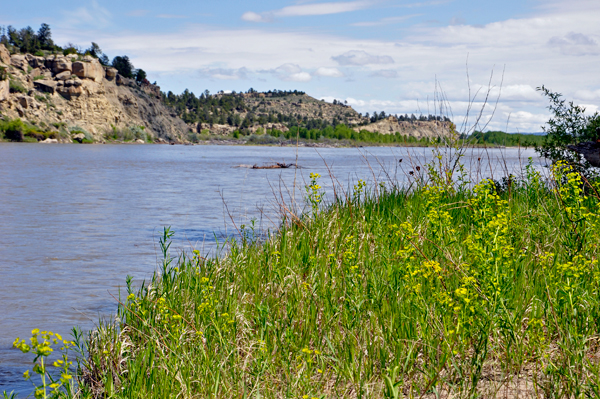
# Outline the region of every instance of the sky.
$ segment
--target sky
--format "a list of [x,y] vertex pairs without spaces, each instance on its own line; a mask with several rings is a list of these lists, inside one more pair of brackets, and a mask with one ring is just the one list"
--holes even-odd
[[198,95],[204,91],[291,90],[301,90],[318,99],[345,101],[359,112],[384,111],[388,114],[447,114],[464,132],[470,129],[518,132],[540,132],[549,117],[548,101],[535,89],[543,85],[594,113],[600,106],[600,0],[506,0],[502,1],[470,0],[359,0],[339,1],[289,0],[145,1],[85,0],[55,1],[50,8],[46,1],[12,2],[1,0],[0,25],[32,26],[36,31],[42,22],[51,25],[54,42],[62,46],[70,42],[86,49],[94,40],[109,57],[128,55],[135,67],[145,69],[151,82],[156,81],[163,91],[181,92],[187,88]]

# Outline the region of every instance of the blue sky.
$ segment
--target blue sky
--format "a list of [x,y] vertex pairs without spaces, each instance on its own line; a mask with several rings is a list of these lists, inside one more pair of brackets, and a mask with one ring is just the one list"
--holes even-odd
[[187,88],[194,92],[228,90],[299,89],[317,98],[345,100],[361,113],[384,110],[388,113],[434,113],[442,96],[451,110],[454,121],[461,123],[470,107],[469,126],[473,125],[489,90],[490,102],[483,112],[479,127],[512,131],[541,131],[540,126],[548,119],[547,102],[534,88],[544,85],[587,107],[591,113],[599,109],[600,100],[600,2],[591,0],[549,1],[530,0],[518,1],[428,0],[270,1],[207,1],[185,2],[143,1],[58,1],[49,6],[47,2],[31,0],[1,5],[0,25],[31,26],[35,29],[43,22],[51,25],[55,41],[62,45],[71,42],[86,48],[92,40],[97,42],[108,56],[129,55],[135,66],[146,70],[151,81],[156,80],[164,91],[180,92]]

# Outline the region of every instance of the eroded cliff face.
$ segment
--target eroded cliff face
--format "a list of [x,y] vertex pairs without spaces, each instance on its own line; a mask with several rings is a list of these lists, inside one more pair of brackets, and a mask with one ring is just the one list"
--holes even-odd
[[370,132],[377,132],[381,134],[394,134],[397,132],[405,136],[415,137],[417,139],[425,138],[448,137],[451,133],[451,122],[433,121],[400,121],[393,116],[389,117],[367,125],[354,128],[355,131],[366,130]]
[[[154,85],[140,84],[132,80],[121,77],[114,68],[102,66],[95,58],[89,57],[53,55],[38,57],[30,54],[22,55],[10,55],[4,46],[0,44],[0,66],[6,70],[6,79],[0,82],[0,113],[11,119],[18,118],[33,124],[66,128],[80,128],[93,136],[94,141],[103,142],[105,134],[130,128],[143,128],[150,140],[164,140],[174,142],[181,142],[185,140],[189,127],[160,101],[160,88]],[[61,139],[68,142],[71,138],[63,134]]]

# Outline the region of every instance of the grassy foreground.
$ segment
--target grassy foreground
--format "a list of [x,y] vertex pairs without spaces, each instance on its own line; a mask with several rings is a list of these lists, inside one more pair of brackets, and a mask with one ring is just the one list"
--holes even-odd
[[597,192],[564,164],[558,164],[552,180],[546,183],[529,167],[524,177],[499,192],[495,184],[487,180],[472,188],[447,182],[431,168],[428,184],[410,191],[385,189],[381,186],[367,194],[360,183],[353,193],[323,210],[318,208],[321,192],[315,175],[308,191],[313,213],[285,224],[265,242],[255,242],[250,233],[231,245],[230,253],[219,259],[203,259],[198,252],[172,259],[168,250],[170,233],[167,229],[161,242],[164,258],[161,271],[141,289],[130,288],[128,297],[121,300],[116,321],[98,326],[85,343],[88,355],[78,364],[79,397],[156,398],[306,398],[495,397],[584,398],[600,396],[600,271],[598,260],[600,237],[600,199]]

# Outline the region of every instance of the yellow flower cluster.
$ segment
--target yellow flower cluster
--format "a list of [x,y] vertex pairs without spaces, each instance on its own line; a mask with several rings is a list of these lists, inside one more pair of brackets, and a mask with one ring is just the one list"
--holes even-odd
[[[42,385],[38,386],[34,385],[35,389],[34,394],[35,399],[48,397],[48,389],[50,389],[53,397],[60,397],[60,388],[70,383],[72,376],[70,372],[70,367],[73,363],[68,360],[67,351],[75,345],[74,341],[64,340],[60,334],[49,331],[42,331],[34,328],[31,332],[30,344],[27,344],[25,340],[18,338],[14,341],[13,346],[25,353],[33,352],[36,355],[34,361],[33,372],[41,376]],[[59,349],[62,353],[62,359],[58,359],[52,363],[54,367],[62,369],[61,377],[57,379],[47,371],[46,366],[45,359],[53,353],[52,345],[62,345]],[[30,371],[26,370],[22,376],[27,380],[31,379]]]

